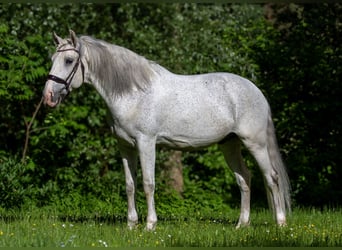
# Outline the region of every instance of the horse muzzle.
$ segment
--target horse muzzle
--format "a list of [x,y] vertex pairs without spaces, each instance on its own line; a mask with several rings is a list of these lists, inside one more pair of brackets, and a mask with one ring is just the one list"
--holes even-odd
[[67,95],[69,93],[68,92],[63,84],[54,83],[54,82],[48,80],[43,91],[44,104],[49,106],[53,108],[59,105]]

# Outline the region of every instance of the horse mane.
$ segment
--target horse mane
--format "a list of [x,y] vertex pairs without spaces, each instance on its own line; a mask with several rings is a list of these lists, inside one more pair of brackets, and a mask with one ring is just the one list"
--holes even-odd
[[120,96],[133,90],[136,89],[144,90],[151,82],[151,78],[154,72],[152,68],[152,62],[128,49],[87,36],[80,37],[81,45],[87,48],[89,56],[88,60],[89,70],[98,77],[99,83],[104,89],[105,91],[113,94],[113,96]]

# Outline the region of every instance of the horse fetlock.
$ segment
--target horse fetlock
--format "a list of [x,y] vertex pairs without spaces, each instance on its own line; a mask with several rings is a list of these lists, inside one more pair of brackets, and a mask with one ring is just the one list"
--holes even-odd
[[240,214],[239,220],[237,225],[236,228],[245,227],[249,226],[250,224],[250,214],[249,209],[247,210],[242,210]]
[[277,213],[276,216],[276,220],[278,225],[281,226],[286,226],[286,217],[284,213]]

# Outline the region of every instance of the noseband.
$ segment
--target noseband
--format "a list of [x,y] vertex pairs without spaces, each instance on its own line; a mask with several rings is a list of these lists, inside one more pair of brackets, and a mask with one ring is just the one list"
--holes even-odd
[[77,52],[79,56],[72,70],[69,74],[66,79],[63,79],[57,76],[49,74],[47,78],[49,80],[51,80],[57,83],[59,83],[65,85],[65,89],[67,90],[67,94],[69,94],[70,90],[70,85],[77,71],[79,64],[81,64],[82,78],[82,83],[84,80],[84,66],[81,60],[80,59],[80,52],[77,50],[73,48],[69,48],[71,49],[61,49],[56,51],[58,52],[73,51]]

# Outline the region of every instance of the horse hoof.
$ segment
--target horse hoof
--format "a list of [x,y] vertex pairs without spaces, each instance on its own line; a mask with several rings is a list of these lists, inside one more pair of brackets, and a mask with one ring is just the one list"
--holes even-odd
[[242,223],[243,222],[238,222],[238,223],[235,228],[236,229],[245,228],[250,226],[250,222],[246,222]]
[[282,227],[286,227],[287,225],[286,221],[284,221],[277,224],[279,225],[277,226]]
[[139,221],[129,221],[127,224],[129,230],[132,230],[137,228],[138,222]]
[[148,231],[154,231],[156,227],[156,223],[154,222],[148,222],[146,225],[146,226],[145,230]]

